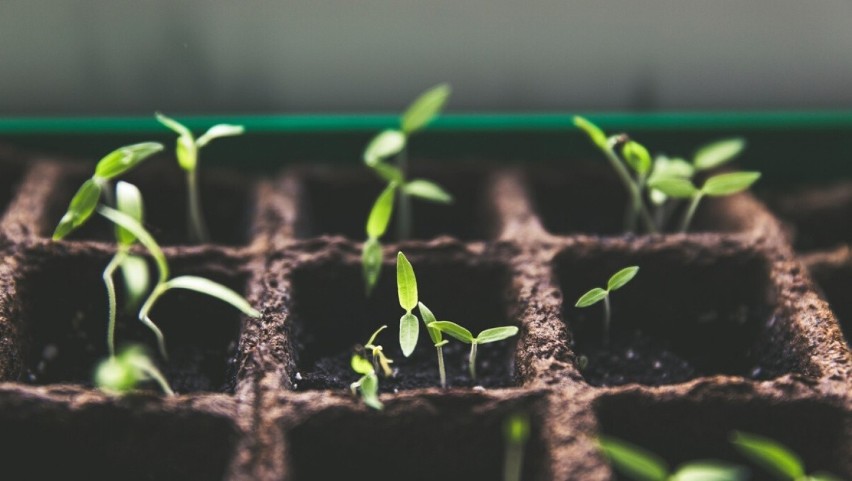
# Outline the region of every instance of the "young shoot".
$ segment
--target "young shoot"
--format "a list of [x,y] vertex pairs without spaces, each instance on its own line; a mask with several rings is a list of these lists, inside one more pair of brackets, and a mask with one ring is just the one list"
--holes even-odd
[[456,339],[471,346],[469,357],[469,370],[472,380],[476,382],[476,361],[477,349],[479,345],[489,343],[501,341],[518,334],[518,328],[515,326],[504,326],[486,329],[480,332],[475,338],[469,330],[451,321],[438,321],[429,325]]
[[376,338],[380,332],[387,328],[387,326],[383,325],[372,334],[370,338],[364,346],[365,349],[371,353],[374,370],[378,371],[380,366],[386,378],[387,377],[392,377],[394,373],[390,366],[394,362],[384,354],[382,346],[375,344]]
[[611,316],[610,293],[623,287],[635,277],[639,270],[639,266],[631,266],[620,270],[609,278],[606,289],[598,287],[591,289],[580,297],[574,307],[583,308],[591,306],[601,301],[604,301],[603,343],[604,347],[609,345]]
[[150,380],[156,382],[165,394],[172,396],[176,395],[165,378],[141,346],[128,346],[117,355],[111,355],[100,363],[95,372],[95,385],[106,392],[122,394],[135,390],[139,383]]
[[615,469],[632,480],[639,481],[744,481],[748,479],[749,471],[742,467],[713,460],[702,460],[685,463],[672,472],[667,464],[655,454],[619,439],[608,437],[599,437],[598,442],[599,448],[604,455]]
[[418,307],[421,317],[433,344],[436,349],[440,383],[442,388],[447,388],[446,374],[443,353],[443,346],[447,344],[448,340],[443,339],[442,332],[433,325],[437,320],[431,310],[423,303],[419,301]]
[[840,481],[840,478],[828,473],[806,474],[805,465],[799,457],[787,447],[771,439],[753,434],[737,431],[732,434],[732,442],[739,451],[753,462],[774,476],[777,480],[790,481]]
[[[399,128],[382,131],[371,140],[364,151],[363,158],[366,165],[388,184],[375,202],[369,214],[366,227],[367,237],[362,253],[362,265],[368,295],[379,279],[381,263],[381,248],[380,239],[386,232],[393,210],[393,204],[398,199],[399,205],[396,211],[397,225],[397,238],[401,241],[410,238],[413,223],[412,216],[411,197],[416,197],[430,202],[448,204],[453,201],[453,197],[437,184],[425,179],[408,179],[408,163],[406,147],[411,136],[424,128],[439,115],[451,92],[450,87],[446,84],[440,84],[421,94],[406,110],[401,117]],[[386,160],[396,156],[397,160],[395,166]]]
[[171,290],[178,289],[192,290],[221,300],[231,305],[250,317],[260,317],[260,312],[256,310],[239,294],[225,286],[205,278],[196,276],[182,276],[171,278],[168,264],[161,248],[151,235],[136,219],[124,213],[102,205],[97,209],[100,214],[118,226],[124,229],[134,236],[147,250],[154,259],[158,273],[157,283],[143,304],[137,317],[156,335],[159,351],[163,357],[167,358],[165,342],[162,332],[150,318],[150,314],[156,303],[164,294]]
[[179,135],[176,144],[176,155],[179,166],[185,171],[188,195],[187,204],[188,234],[191,241],[199,243],[207,242],[209,238],[207,227],[204,219],[198,177],[199,150],[215,139],[223,137],[236,136],[244,133],[244,127],[238,125],[220,124],[212,126],[202,135],[196,139],[188,128],[175,120],[160,113],[156,113],[156,120]]
[[673,198],[690,199],[690,203],[680,223],[679,232],[686,232],[702,198],[706,196],[717,197],[732,195],[746,190],[760,178],[761,174],[757,172],[734,172],[715,175],[707,179],[701,188],[696,187],[691,180],[676,177],[662,178],[653,181],[649,186]]
[[359,390],[362,398],[367,406],[377,410],[382,410],[383,406],[378,397],[378,378],[372,363],[363,357],[357,354],[353,354],[351,361],[351,367],[356,373],[361,375],[360,379],[350,385],[351,392],[356,395]]
[[504,481],[521,481],[523,466],[524,451],[530,435],[530,424],[528,415],[524,413],[514,413],[505,420],[503,426],[505,445],[504,475],[503,477]]

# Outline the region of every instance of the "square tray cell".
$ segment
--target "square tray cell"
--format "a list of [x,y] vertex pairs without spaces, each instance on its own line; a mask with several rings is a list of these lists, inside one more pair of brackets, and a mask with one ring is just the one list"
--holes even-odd
[[[370,297],[365,296],[360,264],[328,261],[300,266],[290,275],[292,288],[292,307],[284,325],[289,329],[290,347],[295,350],[296,366],[290,377],[297,390],[346,388],[359,377],[351,370],[350,360],[355,348],[364,343],[381,324],[389,326],[377,339],[398,370],[397,376],[379,380],[383,392],[439,385],[436,352],[422,323],[417,347],[410,358],[403,357],[398,341],[399,319],[404,313],[398,302],[395,268],[389,266],[384,269],[379,283]],[[508,319],[506,294],[509,281],[507,271],[500,265],[477,261],[471,265],[432,258],[424,261],[411,257],[417,278],[420,299],[440,320],[452,320],[466,326],[475,334],[483,329],[513,323]],[[504,341],[480,346],[477,356],[477,384],[490,387],[515,385],[514,352],[515,338]],[[452,386],[473,386],[467,369],[468,345],[451,340],[444,348],[448,384]]]
[[[710,249],[668,247],[645,251],[606,249],[598,245],[568,248],[555,259],[556,272],[563,292],[563,317],[572,333],[575,351],[588,362],[581,370],[587,382],[598,387],[634,383],[658,385],[682,382],[696,377],[719,374],[745,376],[760,379],[772,378],[788,371],[795,361],[784,347],[784,320],[773,316],[774,289],[770,280],[768,264],[758,253],[747,251],[719,254]],[[610,342],[606,347],[603,341],[604,302],[585,308],[576,308],[575,303],[580,296],[593,287],[605,287],[609,277],[620,269],[632,265],[640,266],[639,274],[627,285],[611,294],[612,312]]]
[[7,397],[0,409],[0,460],[3,466],[3,478],[11,480],[81,479],[94,481],[103,480],[172,480],[179,481],[223,479],[234,450],[237,429],[227,418],[202,413],[184,412],[139,412],[138,406],[130,408],[104,404],[90,404],[72,409],[67,405],[42,402],[14,405]]
[[808,472],[828,471],[844,479],[852,479],[852,458],[849,453],[852,437],[849,424],[850,414],[836,406],[814,400],[790,400],[762,399],[756,396],[751,399],[731,399],[724,397],[708,397],[703,400],[676,398],[656,400],[649,396],[631,393],[604,396],[596,400],[595,409],[601,433],[624,440],[651,451],[665,459],[673,467],[685,462],[707,459],[715,459],[750,467],[754,481],[776,479],[751,463],[730,444],[731,432],[738,430],[771,438],[789,447],[802,458]]
[[[25,371],[18,376],[21,381],[37,384],[71,383],[91,385],[92,373],[98,362],[106,356],[107,294],[101,276],[108,257],[69,254],[36,258],[26,267],[17,287],[16,317],[11,320],[23,331],[20,348],[25,360]],[[121,274],[117,272],[118,316],[116,334],[116,349],[127,343],[146,344],[174,389],[181,393],[200,391],[232,391],[235,383],[235,360],[241,319],[238,311],[216,299],[192,291],[176,290],[165,294],[152,311],[151,318],[164,333],[169,360],[161,360],[157,351],[155,337],[136,317],[136,311],[125,310]],[[235,276],[222,275],[222,270],[200,263],[193,268],[172,261],[173,275],[190,274],[204,276],[223,283],[240,292],[245,281]]]
[[[145,210],[145,227],[161,245],[190,245],[187,229],[187,191],[185,173],[175,165],[173,160],[158,157],[150,159],[121,179],[137,186],[142,193]],[[199,173],[202,205],[212,244],[232,246],[241,246],[250,243],[249,232],[254,206],[252,184],[237,173],[218,170],[207,171],[202,168]],[[69,169],[68,175],[62,179],[56,191],[51,197],[46,219],[43,220],[40,234],[44,237],[50,237],[76,191],[91,174],[91,170]],[[111,223],[96,214],[87,224],[70,235],[68,240],[92,240],[110,242],[115,240]]]
[[852,182],[845,181],[820,187],[811,187],[783,195],[770,195],[768,201],[773,210],[793,229],[794,247],[800,251],[811,251],[832,248],[852,242]]
[[[299,238],[308,238],[326,235],[341,235],[350,239],[361,240],[366,239],[365,224],[371,208],[386,185],[371,172],[336,169],[339,171],[309,171],[302,174],[302,193],[296,231]],[[454,196],[454,202],[448,205],[412,198],[413,239],[430,239],[444,235],[451,236],[464,241],[483,240],[492,236],[494,227],[493,214],[486,196],[486,171],[457,170],[415,173],[410,178],[424,178],[437,183]],[[397,239],[396,221],[393,217],[383,241],[390,242]]]
[[[626,190],[619,181],[615,173],[604,168],[580,164],[567,168],[534,170],[529,173],[528,185],[536,210],[544,228],[553,235],[622,235],[624,231],[624,220],[628,202]],[[736,204],[736,196],[729,198],[703,198],[690,227],[690,232],[740,233],[749,230],[749,217],[740,212],[744,207]],[[686,205],[683,201],[668,217],[666,232],[675,231]]]
[[[503,405],[487,409],[475,398],[462,399],[453,398],[444,400],[436,399],[428,405],[410,404],[380,412],[348,407],[333,408],[317,413],[305,421],[287,430],[285,437],[288,461],[288,480],[310,481],[350,479],[434,481],[502,480],[505,451],[502,424],[512,411]],[[522,479],[531,481],[548,479],[548,457],[541,433],[541,419],[531,414],[531,434],[525,446]]]
[[848,345],[852,346],[852,300],[849,296],[852,291],[852,263],[847,262],[843,264],[832,266],[822,266],[811,270],[813,276],[825,295],[832,310],[836,315],[845,336]]

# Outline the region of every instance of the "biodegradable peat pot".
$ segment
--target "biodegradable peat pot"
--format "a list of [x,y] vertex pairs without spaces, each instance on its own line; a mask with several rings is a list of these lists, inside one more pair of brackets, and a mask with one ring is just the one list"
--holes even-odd
[[[152,316],[165,329],[173,361],[162,366],[181,396],[169,400],[149,390],[118,399],[93,390],[88,381],[94,361],[103,354],[106,299],[99,275],[112,252],[111,231],[98,219],[65,242],[53,243],[48,237],[88,167],[8,153],[0,162],[2,261],[0,265],[0,444],[0,470],[11,479],[312,480],[359,479],[367,468],[372,480],[500,480],[503,460],[502,421],[514,411],[529,413],[532,431],[525,449],[523,480],[602,480],[617,479],[596,449],[594,437],[602,432],[646,446],[675,463],[701,456],[740,461],[726,440],[732,429],[769,434],[801,453],[810,470],[826,470],[852,478],[852,357],[837,319],[817,291],[775,217],[749,194],[706,201],[696,216],[696,234],[622,237],[616,227],[624,208],[621,190],[605,170],[574,165],[561,169],[494,167],[484,164],[428,167],[423,174],[459,194],[453,207],[415,206],[415,239],[401,243],[385,238],[385,270],[372,297],[364,298],[359,263],[364,218],[382,185],[361,168],[292,167],[269,179],[253,179],[228,171],[205,170],[201,181],[214,243],[196,246],[185,244],[183,187],[171,160],[153,158],[127,178],[140,186],[147,201],[150,229],[163,243],[174,272],[206,275],[241,292],[263,315],[253,320],[202,296],[171,294]],[[466,351],[453,342],[446,351],[449,390],[439,389],[433,350],[424,331],[412,358],[402,358],[396,340],[400,310],[394,290],[393,254],[402,249],[415,267],[421,297],[440,318],[456,320],[475,330],[510,323],[521,328],[518,337],[480,349],[478,388],[467,378]],[[347,367],[350,351],[382,323],[391,327],[380,338],[401,376],[380,381],[384,411],[372,411],[347,391],[355,376]],[[600,310],[572,308],[579,295],[628,263],[641,266],[639,277],[613,297],[613,343],[606,349],[600,344]],[[128,315],[121,315],[117,339],[152,343],[151,335]]]

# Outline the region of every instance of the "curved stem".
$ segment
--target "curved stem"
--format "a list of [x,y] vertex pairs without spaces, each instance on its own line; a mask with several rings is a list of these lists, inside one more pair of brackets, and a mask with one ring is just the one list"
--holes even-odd
[[157,339],[159,350],[164,359],[168,359],[168,357],[165,346],[164,336],[162,332],[153,322],[149,317],[149,313],[160,296],[168,290],[168,285],[167,287],[164,282],[157,285],[143,305],[139,313],[139,320],[153,332]]
[[475,362],[477,351],[477,343],[472,341],[469,359],[469,369],[472,380],[476,382],[476,371]]
[[632,212],[638,215],[648,233],[656,233],[657,230],[642,198],[642,193],[638,185],[632,178],[626,168],[613,150],[610,148],[604,151],[605,155],[623,183],[628,191],[632,205]]
[[684,233],[686,232],[696,211],[700,201],[704,195],[702,193],[698,193],[693,197],[689,206],[683,217],[680,227],[679,232]]
[[121,246],[118,252],[112,258],[104,270],[102,277],[107,290],[108,300],[108,321],[107,342],[110,358],[115,358],[115,345],[114,341],[115,331],[117,305],[115,287],[113,277],[115,271],[120,265],[126,257],[126,250]]
[[209,238],[208,231],[204,220],[201,206],[200,193],[198,183],[198,178],[197,169],[193,169],[186,172],[188,191],[188,218],[189,222],[188,229],[188,235],[190,240],[194,242],[201,243],[207,242]]
[[175,396],[175,394],[168,383],[165,377],[156,367],[148,363],[134,363],[137,368],[157,383],[164,392],[169,396]]
[[446,379],[446,375],[443,354],[442,346],[436,346],[437,353],[439,373],[441,386],[443,388],[447,388]]
[[[410,196],[406,193],[402,185],[398,188],[399,204],[399,208],[397,211],[397,241],[404,241],[411,237],[413,224],[411,200]],[[407,149],[403,149],[398,155],[398,166],[404,179],[408,179],[408,164]]]

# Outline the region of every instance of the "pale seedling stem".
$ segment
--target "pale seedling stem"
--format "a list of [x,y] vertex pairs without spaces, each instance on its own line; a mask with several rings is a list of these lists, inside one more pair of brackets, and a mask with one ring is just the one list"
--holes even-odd
[[119,267],[126,257],[126,247],[120,246],[118,251],[109,262],[103,273],[103,280],[107,289],[108,299],[108,323],[107,342],[109,353],[111,357],[115,357],[115,342],[114,344],[117,305],[115,287],[113,277],[115,270]]
[[699,192],[693,196],[686,211],[679,227],[679,232],[684,234],[687,230],[697,210],[699,204],[703,197],[703,193]]
[[190,240],[194,242],[206,242],[209,238],[209,232],[206,225],[202,211],[198,181],[198,173],[197,169],[193,169],[186,172],[188,191],[188,204],[189,232]]
[[609,293],[608,291],[607,294],[604,298],[604,314],[605,312],[603,327],[603,345],[608,348],[610,336],[611,312],[611,307]]
[[[646,208],[643,200],[641,191],[610,144],[604,151],[606,157],[626,188],[631,199],[632,211],[633,218],[638,215],[641,219],[646,230],[650,233],[656,233],[657,229],[651,217]],[[630,218],[625,221],[625,226],[626,230],[630,231]]]

